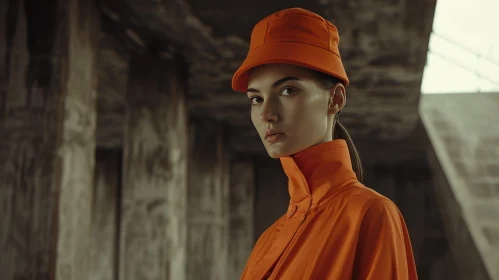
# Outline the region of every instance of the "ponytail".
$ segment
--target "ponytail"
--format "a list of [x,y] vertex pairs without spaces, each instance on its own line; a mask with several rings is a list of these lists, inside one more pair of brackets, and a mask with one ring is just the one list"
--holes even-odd
[[[342,139],[346,141],[348,148],[350,156],[353,171],[355,172],[357,177],[358,181],[362,182],[364,178],[364,173],[361,160],[358,152],[349,134],[346,129],[339,121],[339,117],[340,111],[334,116],[333,127],[333,139]],[[341,80],[328,74],[315,70],[311,70],[316,76],[321,83],[324,88],[329,89],[333,87],[338,83],[344,83]]]
[[346,141],[350,156],[353,171],[356,173],[357,178],[359,182],[363,182],[364,173],[362,164],[360,156],[348,132],[344,126],[339,122],[339,112],[335,117],[336,121],[335,122],[333,134],[333,139],[342,139]]

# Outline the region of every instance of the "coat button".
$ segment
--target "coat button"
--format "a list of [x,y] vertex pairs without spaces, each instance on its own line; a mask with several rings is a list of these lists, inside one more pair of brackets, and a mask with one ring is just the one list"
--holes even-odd
[[296,206],[298,205],[294,205],[291,207],[290,208],[287,214],[287,217],[290,218],[294,215],[298,207]]

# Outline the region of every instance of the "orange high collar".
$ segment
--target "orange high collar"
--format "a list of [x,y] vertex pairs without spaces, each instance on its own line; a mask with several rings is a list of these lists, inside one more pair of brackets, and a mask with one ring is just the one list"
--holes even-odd
[[344,139],[338,139],[313,146],[299,152],[291,156],[281,157],[280,160],[284,170],[289,179],[288,188],[291,200],[289,204],[294,204],[310,198],[312,207],[320,204],[335,194],[338,190],[352,182],[358,180],[353,170],[347,145]]

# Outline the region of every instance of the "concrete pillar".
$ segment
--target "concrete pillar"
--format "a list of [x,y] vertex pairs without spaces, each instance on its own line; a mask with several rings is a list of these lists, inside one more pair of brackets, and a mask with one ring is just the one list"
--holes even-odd
[[92,249],[90,258],[91,264],[89,279],[96,280],[103,280],[116,279],[117,254],[119,252],[118,243],[118,229],[119,215],[118,208],[120,204],[121,162],[121,150],[111,150],[97,149],[96,154],[95,178],[94,183],[92,215],[93,219],[91,236],[92,240]]
[[186,235],[187,156],[187,144],[186,110],[184,98],[185,89],[184,84],[186,78],[183,74],[183,62],[176,60],[165,60],[161,58],[145,57],[132,57],[130,63],[130,73],[127,100],[128,107],[124,143],[124,166],[120,246],[120,268],[119,279],[125,280],[144,279],[185,279]]
[[242,273],[253,247],[255,241],[253,232],[254,226],[254,176],[253,161],[249,158],[244,158],[238,157],[231,160],[230,191],[230,215],[229,234],[230,238],[229,249],[229,279],[240,279]]
[[97,99],[97,114],[96,143],[98,148],[113,149],[121,149],[123,146],[123,141],[125,128],[126,96],[128,86],[129,68],[129,54],[125,53],[124,46],[119,47],[119,42],[109,34],[103,33],[101,37],[98,61],[97,66],[99,79]]
[[19,1],[3,1],[0,5],[0,70],[0,159],[2,163],[0,170],[0,248],[0,270],[2,279],[88,279],[88,268],[91,215],[91,206],[94,164],[95,130],[95,100],[96,82],[95,59],[98,40],[100,16],[92,1],[74,0],[46,1],[23,0]]
[[97,79],[95,63],[98,46],[99,28],[98,23],[100,15],[93,1],[77,0],[68,0],[61,3],[61,7],[67,8],[63,18],[66,23],[61,29],[67,33],[60,37],[61,48],[60,77],[61,94],[65,97],[61,106],[60,115],[62,130],[57,131],[59,143],[55,165],[55,185],[59,196],[57,216],[58,220],[57,228],[56,279],[88,279],[89,273],[89,250],[91,243],[90,231],[91,223],[95,153],[96,105],[96,95]]
[[187,280],[202,279],[226,280],[228,271],[229,218],[229,176],[228,159],[224,145],[224,139],[221,126],[209,121],[192,121],[190,127],[189,174],[188,215],[188,247]]

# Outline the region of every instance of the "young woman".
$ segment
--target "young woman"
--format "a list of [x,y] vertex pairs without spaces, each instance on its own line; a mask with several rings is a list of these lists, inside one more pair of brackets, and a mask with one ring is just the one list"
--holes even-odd
[[257,23],[252,32],[249,52],[246,59],[233,76],[232,88],[240,92],[246,92],[251,103],[251,119],[269,155],[273,158],[279,158],[289,179],[288,185],[290,200],[288,211],[260,236],[247,263],[241,279],[291,279],[295,280],[350,279],[386,280],[391,279],[417,279],[413,254],[405,222],[397,207],[388,199],[362,184],[362,166],[356,150],[346,130],[339,122],[339,115],[346,102],[346,88],[349,82],[338,51],[339,37],[336,27],[317,14],[297,7],[277,12]]

